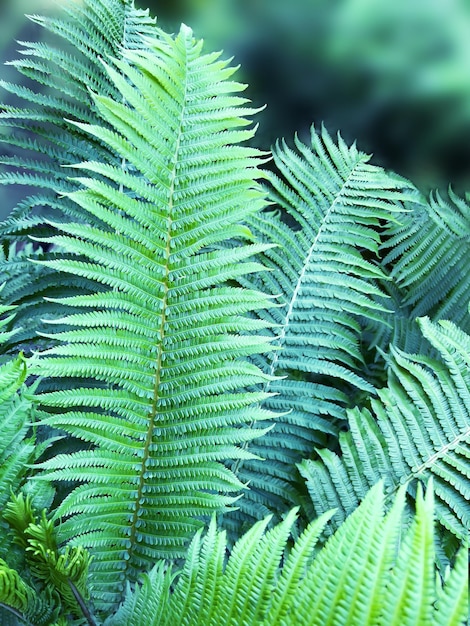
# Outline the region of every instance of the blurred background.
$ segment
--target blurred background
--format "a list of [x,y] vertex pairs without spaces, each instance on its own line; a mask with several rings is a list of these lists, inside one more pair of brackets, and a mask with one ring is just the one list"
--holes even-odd
[[[295,131],[306,140],[311,122],[318,126],[323,122],[331,134],[339,130],[348,143],[356,140],[360,149],[374,155],[374,161],[409,178],[425,192],[433,188],[446,188],[450,182],[459,194],[470,189],[470,1],[465,0],[138,0],[142,8],[149,6],[163,28],[172,32],[184,21],[192,27],[197,37],[205,38],[207,49],[223,49],[225,56],[233,56],[243,66],[238,78],[249,84],[248,94],[255,104],[269,106],[258,117],[260,127],[256,140],[258,147],[267,148],[279,137],[291,138]],[[3,61],[17,57],[15,40],[42,37],[23,17],[24,13],[44,14],[57,11],[58,3],[52,0],[0,0],[0,56]],[[14,80],[14,71],[7,66],[2,68],[3,79]]]

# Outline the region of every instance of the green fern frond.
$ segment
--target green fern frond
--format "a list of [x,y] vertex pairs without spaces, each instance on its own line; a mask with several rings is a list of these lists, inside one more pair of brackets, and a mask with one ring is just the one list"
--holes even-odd
[[392,282],[384,287],[391,294],[394,310],[386,318],[388,326],[367,321],[364,342],[370,346],[370,356],[379,375],[377,387],[386,384],[383,354],[388,354],[390,344],[404,351],[439,357],[434,349],[425,341],[416,321],[417,317],[428,316],[434,321],[450,319],[466,332],[470,332],[470,318],[467,311],[467,304],[470,300],[470,274],[466,260],[470,252],[470,210],[466,201],[456,195],[450,188],[447,200],[438,193],[431,195],[429,201],[418,196],[415,203],[407,205],[408,213],[403,216],[398,224],[391,224],[386,228],[384,244],[382,248],[383,264]]
[[459,620],[465,622],[465,613],[469,598],[468,577],[468,550],[461,549],[457,555],[453,569],[447,568],[444,580],[444,586],[438,586],[437,593],[436,610],[433,617],[435,626],[450,626],[454,624],[459,624]]
[[441,356],[441,361],[420,355],[407,355],[392,347],[389,387],[378,392],[379,398],[371,401],[372,411],[355,409],[348,412],[349,432],[340,436],[341,456],[327,450],[319,450],[320,461],[303,461],[298,467],[305,478],[317,514],[334,506],[338,508],[336,520],[340,521],[354,509],[372,484],[384,477],[389,494],[406,483],[411,493],[415,494],[415,479],[433,476],[436,499],[436,517],[443,526],[462,539],[468,536],[470,525],[470,476],[468,466],[470,435],[470,337],[450,322],[433,323],[427,317],[418,321],[423,334]]
[[[15,319],[15,315],[17,312],[17,308],[7,304],[0,304],[0,316],[4,316],[0,318],[0,346],[8,346],[11,342],[12,338],[21,329],[11,329],[11,322]],[[0,392],[2,395],[0,396],[4,401],[10,394],[9,390],[12,383],[14,388],[12,392],[16,390],[26,378],[24,377],[13,375],[13,379],[9,374],[5,373],[9,370],[4,370],[5,372],[2,376],[0,373]],[[4,295],[6,283],[0,283],[0,296]],[[19,385],[16,385],[16,380],[20,379]],[[11,312],[15,309],[15,313]]]
[[45,320],[54,319],[57,315],[56,305],[45,299],[47,295],[63,296],[90,288],[90,283],[79,277],[71,277],[67,281],[55,271],[30,261],[34,260],[54,259],[57,253],[52,251],[46,252],[40,248],[34,248],[32,243],[12,243],[0,258],[0,280],[5,283],[0,295],[2,301],[6,303],[15,303],[15,314],[13,320],[10,319],[7,327],[10,334],[4,348],[5,352],[10,355],[22,351],[28,356],[32,350],[52,345],[51,341],[38,338],[37,332],[46,328]]
[[[30,432],[30,422],[32,415],[32,402],[26,393],[16,394],[9,388],[10,393],[8,398],[4,398],[0,405],[0,427],[2,434],[0,441],[0,508],[2,508],[8,500],[12,490],[16,491],[28,473],[28,465],[36,458],[35,441]],[[24,360],[19,356],[17,362],[5,364],[0,371],[0,377],[5,367],[13,370],[10,374],[14,375],[17,379],[23,375]]]
[[2,141],[17,148],[15,157],[4,157],[1,162],[7,167],[0,177],[0,184],[25,184],[39,189],[41,193],[25,198],[2,226],[2,233],[6,235],[26,229],[33,222],[31,212],[39,206],[78,216],[77,204],[66,200],[57,203],[57,194],[69,192],[78,186],[70,178],[71,172],[62,167],[93,156],[106,162],[115,162],[119,158],[98,142],[90,142],[87,134],[63,118],[95,123],[100,119],[88,90],[92,89],[115,98],[120,95],[101,64],[103,59],[117,58],[127,50],[146,47],[142,37],[155,36],[154,22],[148,16],[148,12],[136,9],[133,2],[125,0],[85,0],[81,3],[67,2],[63,8],[65,16],[56,18],[33,15],[29,18],[55,37],[60,46],[52,42],[23,42],[22,59],[12,62],[18,71],[33,83],[31,87],[15,83],[1,83],[5,89],[27,103],[25,108],[3,104],[0,116],[0,124],[16,130],[2,135]]
[[[384,496],[376,487],[368,494],[363,504],[343,524],[318,555],[299,594],[295,598],[294,610],[298,610],[296,623],[308,625],[327,624],[398,626],[416,626],[434,623],[434,602],[442,587],[436,580],[434,568],[433,495],[431,486],[423,500],[420,487],[417,494],[417,511],[410,528],[402,538],[402,515],[405,491],[403,487],[398,493],[391,511],[384,519],[382,511]],[[448,624],[464,624],[466,617],[465,596],[446,586],[446,591],[452,598],[456,610],[452,621],[443,621]],[[460,582],[465,585],[467,574],[459,566]],[[313,609],[312,594],[316,601]],[[461,549],[459,559],[465,550]]]
[[[0,367],[0,539],[0,557],[7,559],[11,566],[17,566],[21,571],[21,564],[24,560],[24,555],[15,551],[7,523],[7,503],[13,494],[25,489],[38,505],[49,506],[54,495],[54,489],[49,485],[37,489],[31,485],[27,486],[27,480],[34,472],[32,466],[41,456],[51,443],[51,438],[38,443],[34,423],[35,419],[34,394],[37,384],[33,384],[29,389],[24,384],[27,375],[26,360],[21,352],[16,358],[5,362]],[[0,342],[10,341],[15,332],[0,332]],[[11,316],[0,321],[0,329],[11,320]],[[10,312],[11,307],[0,306],[0,312]],[[0,610],[0,620],[3,619]]]
[[276,422],[276,427],[252,445],[249,450],[266,460],[240,463],[237,469],[242,480],[250,482],[250,491],[240,503],[241,510],[255,519],[272,511],[280,513],[298,503],[302,490],[295,464],[310,457],[314,447],[327,445],[329,436],[337,437],[338,427],[345,418],[345,407],[354,405],[354,398],[359,392],[376,393],[373,385],[367,381],[361,342],[361,319],[376,320],[383,325],[387,310],[381,301],[386,295],[378,284],[387,279],[379,264],[382,222],[394,221],[402,215],[404,202],[415,195],[409,184],[370,164],[368,156],[345,144],[340,136],[336,145],[324,128],[320,137],[312,126],[310,147],[295,138],[295,150],[283,143],[274,149],[274,160],[278,174],[267,174],[272,187],[270,198],[284,212],[255,215],[249,222],[260,241],[271,241],[279,245],[263,253],[263,263],[272,271],[259,275],[257,284],[268,293],[279,296],[283,307],[271,309],[266,320],[276,324],[278,350],[264,362],[263,369],[270,375],[279,375],[279,379],[266,385],[266,389],[275,394],[267,403],[266,407],[284,414]]
[[296,541],[290,551],[286,550],[287,535],[292,531],[296,516],[295,510],[291,511],[283,522],[266,533],[269,518],[259,522],[237,542],[226,563],[224,563],[225,533],[216,531],[214,520],[203,539],[199,531],[191,545],[184,567],[171,588],[172,572],[159,562],[133,592],[129,591],[125,601],[116,614],[105,622],[107,626],[166,626],[173,624],[192,626],[239,626],[291,626],[295,625],[310,626],[425,626],[436,623],[442,626],[464,626],[467,608],[464,589],[469,579],[463,565],[467,550],[460,550],[456,564],[443,584],[436,574],[434,564],[433,495],[430,485],[424,499],[418,489],[416,514],[407,530],[404,521],[405,488],[400,489],[389,512],[384,514],[385,494],[381,483],[370,490],[363,502],[320,550],[314,551],[316,541],[331,512],[312,522]]
[[55,382],[57,390],[38,394],[44,410],[41,423],[66,432],[83,441],[83,449],[71,454],[59,454],[42,464],[44,479],[81,482],[55,510],[61,541],[70,540],[90,548],[97,607],[108,607],[119,600],[126,580],[132,580],[160,556],[182,556],[188,540],[207,514],[232,507],[243,484],[224,464],[227,460],[254,457],[240,446],[266,430],[247,428],[255,421],[270,419],[271,412],[258,406],[270,394],[243,390],[272,379],[248,360],[249,356],[270,349],[270,337],[251,332],[266,327],[247,315],[271,305],[271,298],[257,291],[235,287],[234,280],[265,268],[252,258],[270,246],[241,243],[250,234],[242,220],[265,205],[264,194],[255,183],[264,154],[237,144],[253,135],[253,130],[242,130],[253,111],[237,94],[245,87],[228,79],[235,71],[213,54],[205,55],[186,26],[175,39],[161,32],[146,52],[126,52],[127,62],[115,61],[122,75],[107,67],[122,97],[95,96],[96,105],[106,124],[81,127],[104,144],[109,144],[125,158],[126,168],[94,162],[79,166],[91,176],[80,180],[84,188],[69,197],[101,225],[55,224],[60,233],[46,240],[65,251],[64,257],[40,262],[48,267],[94,281],[95,293],[55,300],[63,315],[58,322],[69,329],[50,334],[58,345],[30,359],[31,373]]
[[[218,533],[214,517],[203,539],[200,529],[194,538],[189,548],[184,567],[178,576],[174,589],[170,592],[170,582],[174,577],[169,569],[165,569],[162,563],[157,564],[149,574],[144,577],[143,585],[133,594],[129,593],[124,603],[115,616],[108,620],[109,626],[125,625],[136,626],[143,624],[144,614],[148,620],[149,614],[140,597],[141,595],[154,605],[158,599],[159,608],[152,623],[160,626],[176,624],[187,624],[193,626],[227,624],[261,624],[271,605],[281,562],[290,532],[296,519],[296,511],[292,510],[281,524],[266,532],[270,518],[257,522],[237,543],[225,564],[226,540],[225,530]],[[287,570],[286,581],[298,580],[305,564],[301,548],[295,563],[291,563]],[[280,583],[280,593],[276,596],[281,614],[283,603],[291,596],[283,590],[286,580]],[[321,530],[321,522],[313,524],[314,531],[306,542],[310,548]]]
[[109,626],[139,626],[145,623],[151,624],[151,617],[159,616],[163,624],[170,617],[174,618],[174,613],[169,609],[168,600],[171,585],[174,579],[170,566],[166,567],[166,562],[160,561],[147,573],[143,576],[141,583],[135,586],[135,591],[128,586],[125,600],[114,615],[105,620],[104,625]]
[[29,587],[24,582],[16,571],[9,568],[6,562],[0,559],[0,604],[16,610],[20,613],[24,613],[32,601],[35,592]]
[[469,318],[467,314],[467,304],[470,300],[470,273],[467,261],[470,251],[470,206],[449,189],[449,200],[444,199],[438,192],[431,197],[429,203],[424,202],[416,204],[400,225],[390,228],[386,245],[389,252],[384,259],[384,263],[393,266],[391,277],[400,290],[401,303],[410,319],[427,316],[434,320],[449,319],[468,332],[470,328]]
[[[281,327],[279,342],[284,349],[273,356],[271,371],[296,370],[320,375],[325,374],[371,392],[370,386],[357,375],[358,365],[364,362],[358,346],[358,316],[382,320],[384,309],[372,296],[383,295],[374,282],[385,277],[378,264],[373,264],[373,257],[378,258],[380,220],[392,221],[403,209],[402,203],[406,197],[404,182],[387,175],[382,169],[368,164],[369,157],[353,147],[348,148],[340,138],[336,146],[324,129],[320,138],[312,127],[311,146],[307,146],[296,139],[296,152],[285,144],[274,151],[274,159],[282,179],[275,175],[269,176],[273,186],[272,199],[296,221],[301,230],[286,229],[280,220],[270,220],[284,236],[272,238],[282,244],[274,257],[271,264],[276,271],[265,280],[276,280],[275,291],[283,294],[286,306],[277,313]],[[308,331],[312,320],[316,320],[315,333]]]
[[41,591],[33,587],[23,580],[16,570],[9,567],[6,562],[0,559],[0,619],[3,626],[58,626],[68,622],[59,621],[59,609],[54,603],[51,593],[47,591]]
[[[390,608],[382,612],[381,618],[383,624],[401,624],[408,625],[433,623],[433,604],[436,593],[435,589],[436,581],[433,574],[434,558],[433,543],[434,539],[433,516],[433,494],[430,488],[424,500],[421,484],[418,484],[416,504],[416,515],[412,527],[400,543],[400,557],[390,577],[384,596],[384,604]],[[416,602],[416,596],[422,598],[422,602]]]
[[[0,512],[9,499],[11,492],[17,490],[28,473],[28,466],[37,456],[35,449],[35,438],[31,436],[30,428],[33,410],[32,391],[28,394],[25,389],[21,389],[26,379],[27,371],[25,356],[21,353],[14,358],[4,362],[0,367],[0,431],[2,435],[0,439]],[[0,320],[0,344],[8,343],[17,332],[5,330],[15,315],[11,314]],[[10,313],[14,307],[0,305],[0,314]],[[0,527],[0,537],[3,544],[1,554],[6,547],[3,529]]]
[[[45,234],[49,229],[45,221],[46,215],[62,219],[64,214],[78,221],[93,221],[93,216],[89,214],[85,217],[78,204],[70,200],[66,194],[80,186],[72,177],[80,172],[73,167],[78,161],[93,159],[120,166],[122,158],[98,140],[92,140],[88,134],[69,120],[98,123],[101,119],[89,89],[117,98],[122,97],[103,66],[103,59],[110,63],[126,51],[146,48],[145,37],[156,37],[155,23],[146,12],[136,8],[131,0],[84,0],[79,3],[67,0],[62,8],[63,14],[58,18],[29,17],[47,33],[44,42],[22,42],[21,58],[10,63],[19,71],[19,83],[1,83],[10,98],[0,111],[1,142],[6,148],[1,160],[0,184],[26,186],[26,194],[0,226],[0,232],[5,240],[14,240],[32,233]],[[15,324],[22,327],[21,335],[17,336],[20,348],[29,351],[39,332],[44,330],[43,320],[54,316],[54,307],[44,302],[44,295],[62,297],[84,286],[84,280],[61,276],[45,267],[24,267],[22,271],[14,260],[5,271],[7,281],[9,272],[22,272],[15,275],[16,283],[21,282],[21,288],[17,291],[6,289],[4,302],[19,305]],[[41,252],[34,251],[33,257],[41,256]]]

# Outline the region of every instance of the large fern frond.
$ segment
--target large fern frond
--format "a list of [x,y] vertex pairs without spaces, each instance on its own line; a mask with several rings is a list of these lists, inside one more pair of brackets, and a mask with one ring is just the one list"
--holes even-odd
[[[238,278],[264,268],[250,258],[266,249],[265,244],[243,244],[253,237],[242,220],[265,205],[264,192],[254,183],[263,154],[238,144],[254,135],[246,118],[254,112],[238,94],[245,87],[229,79],[235,71],[216,54],[205,55],[186,26],[175,39],[161,32],[145,52],[126,52],[126,59],[106,68],[122,96],[118,99],[95,94],[96,105],[106,123],[79,127],[122,156],[126,168],[94,161],[78,166],[91,177],[79,179],[85,188],[69,196],[102,227],[77,223],[55,224],[60,233],[46,240],[65,251],[64,257],[44,262],[49,267],[94,281],[95,292],[57,300],[65,316],[55,322],[69,329],[50,335],[59,345],[30,359],[31,372],[64,388],[38,395],[41,403],[52,410],[43,414],[43,424],[63,430],[84,442],[82,451],[53,458],[44,464],[44,479],[82,482],[56,509],[61,540],[75,539],[92,550],[95,600],[99,608],[118,602],[126,583],[161,556],[182,556],[189,537],[209,513],[231,507],[243,485],[223,462],[253,456],[239,445],[265,432],[246,426],[271,415],[257,404],[267,398],[267,392],[243,390],[271,379],[246,358],[269,348],[269,338],[259,333],[267,324],[247,315],[271,304],[269,295],[235,286]],[[83,311],[66,315],[70,305]]]
[[258,277],[258,284],[269,293],[280,294],[282,307],[272,308],[267,319],[275,323],[279,349],[263,365],[265,372],[283,377],[267,384],[267,389],[275,394],[265,406],[285,414],[277,420],[275,428],[255,443],[251,450],[267,461],[240,462],[238,469],[243,480],[250,481],[250,491],[240,503],[241,509],[256,519],[270,511],[281,512],[298,502],[299,484],[296,463],[312,455],[314,446],[326,446],[330,435],[336,436],[347,406],[352,406],[362,392],[374,394],[374,386],[368,382],[361,342],[361,318],[383,323],[387,309],[381,301],[385,295],[377,283],[386,279],[377,261],[383,224],[397,219],[403,210],[403,202],[415,194],[407,183],[370,164],[368,156],[345,144],[340,136],[336,145],[325,130],[318,136],[312,126],[311,145],[307,146],[296,138],[294,150],[283,143],[273,151],[277,173],[268,174],[272,186],[270,198],[283,212],[254,215],[250,223],[260,240],[276,242],[278,246],[265,252],[263,261],[272,271]]
[[431,487],[425,497],[418,491],[416,514],[409,528],[404,532],[403,513],[406,492],[401,488],[390,511],[384,516],[384,493],[380,484],[371,490],[364,501],[320,551],[314,551],[317,538],[330,514],[325,515],[311,523],[288,552],[286,544],[295,519],[295,511],[291,511],[283,522],[266,533],[269,518],[258,523],[237,542],[228,560],[224,564],[225,537],[212,523],[204,538],[198,533],[191,544],[185,565],[171,591],[172,572],[159,562],[133,593],[129,593],[118,613],[106,622],[106,626],[169,626],[175,624],[190,626],[260,626],[315,626],[319,624],[339,626],[422,626],[429,624],[456,626],[465,624],[467,605],[466,550],[461,549],[454,568],[443,585],[436,577],[434,563],[433,500]]
[[433,475],[436,498],[436,516],[440,523],[461,539],[469,536],[470,524],[470,474],[468,461],[470,454],[470,337],[450,322],[433,323],[427,317],[418,321],[423,334],[441,356],[441,361],[424,356],[406,354],[392,347],[389,384],[371,402],[372,411],[355,409],[348,412],[350,430],[340,436],[341,456],[327,450],[319,450],[320,461],[303,461],[299,468],[305,477],[317,514],[334,507],[338,508],[336,519],[338,523],[354,510],[369,488],[382,476],[385,480],[387,492],[392,493],[404,483],[413,495],[416,490],[416,478],[423,479]]

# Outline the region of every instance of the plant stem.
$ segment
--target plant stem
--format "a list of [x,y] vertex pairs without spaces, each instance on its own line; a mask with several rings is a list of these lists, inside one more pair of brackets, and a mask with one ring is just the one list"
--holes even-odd
[[21,612],[14,608],[2,602],[0,602],[0,606],[10,612],[22,622],[28,626],[34,626]]
[[80,593],[74,584],[68,579],[68,583],[77,602],[85,618],[90,626],[98,626],[92,615],[89,610],[84,601]]

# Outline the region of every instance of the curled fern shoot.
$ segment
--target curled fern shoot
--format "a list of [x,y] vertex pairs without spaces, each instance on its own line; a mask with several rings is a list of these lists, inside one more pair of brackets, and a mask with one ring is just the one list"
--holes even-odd
[[77,618],[90,617],[88,624],[95,624],[85,603],[88,598],[88,571],[91,557],[81,546],[73,547],[67,546],[64,551],[59,551],[54,524],[46,516],[45,511],[38,517],[30,497],[25,497],[20,493],[19,497],[13,496],[3,512],[3,518],[11,528],[15,543],[24,550],[25,562],[21,569],[28,577],[29,585],[13,570],[8,567],[7,563],[0,559],[0,577],[3,581],[3,586],[0,590],[0,601],[11,610],[17,610],[22,617],[22,622],[43,625],[49,624],[52,615],[56,619],[59,614],[63,617],[70,616]]

